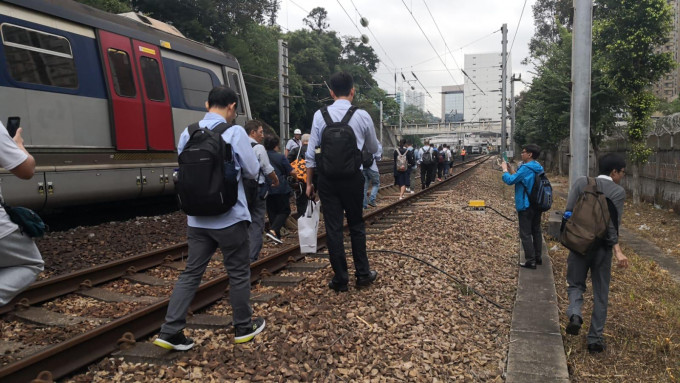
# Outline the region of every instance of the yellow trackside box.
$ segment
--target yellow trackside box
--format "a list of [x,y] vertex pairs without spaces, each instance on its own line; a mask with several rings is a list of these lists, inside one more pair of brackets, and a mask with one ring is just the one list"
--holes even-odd
[[472,208],[484,208],[485,206],[485,201],[483,200],[472,200],[470,201],[468,206]]

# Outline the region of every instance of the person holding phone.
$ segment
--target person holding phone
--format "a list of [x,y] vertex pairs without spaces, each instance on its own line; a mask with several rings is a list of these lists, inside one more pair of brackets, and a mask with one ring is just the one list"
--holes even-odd
[[[32,238],[20,231],[19,227],[10,220],[4,208],[0,208],[0,306],[4,306],[34,281],[39,273],[43,271],[44,262],[39,251]],[[17,119],[10,118],[8,125],[16,132],[12,137],[4,125],[0,124],[0,166],[20,178],[26,180],[31,179],[34,175],[36,163],[34,158],[26,150],[22,136],[22,130]],[[0,199],[2,197],[0,187]]]

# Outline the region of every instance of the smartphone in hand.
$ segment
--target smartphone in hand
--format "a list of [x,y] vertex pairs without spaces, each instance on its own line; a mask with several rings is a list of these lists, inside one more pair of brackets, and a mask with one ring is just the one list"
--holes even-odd
[[507,163],[509,162],[508,159],[506,152],[503,152],[502,156],[504,161]]
[[12,138],[15,136],[17,131],[20,126],[20,117],[9,117],[7,121],[7,123],[6,127],[9,134]]

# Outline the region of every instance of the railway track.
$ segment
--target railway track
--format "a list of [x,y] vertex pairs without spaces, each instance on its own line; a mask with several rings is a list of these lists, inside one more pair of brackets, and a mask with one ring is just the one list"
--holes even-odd
[[[0,369],[0,380],[11,382],[28,382],[46,370],[51,377],[60,378],[80,369],[117,350],[121,343],[129,343],[157,332],[163,322],[169,297],[161,297],[155,301],[122,317],[112,320],[57,344],[48,346],[5,366]],[[34,305],[76,292],[89,290],[95,286],[121,278],[144,279],[139,277],[143,271],[176,261],[187,254],[187,244],[183,243],[166,249],[150,252],[129,258],[35,283],[9,304],[0,309],[0,314],[7,313],[21,317],[22,311],[35,309]],[[402,200],[396,200],[388,205],[365,213],[367,231],[374,224],[402,206],[410,204],[457,180],[485,161],[489,157],[481,157],[454,166],[463,169],[452,177],[417,193],[408,195]],[[291,246],[251,264],[251,282],[256,282],[264,277],[281,271],[291,263],[304,259],[297,246]],[[223,298],[229,282],[227,274],[221,274],[201,284],[189,310],[195,312],[206,307]],[[318,241],[320,249],[325,245],[325,234],[320,234]],[[387,186],[381,190],[388,193],[393,186]]]

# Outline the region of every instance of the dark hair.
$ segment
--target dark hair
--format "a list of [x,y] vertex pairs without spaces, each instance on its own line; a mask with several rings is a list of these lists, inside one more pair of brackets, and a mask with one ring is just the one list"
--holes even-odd
[[354,83],[353,78],[348,72],[342,71],[343,72],[338,72],[332,75],[329,80],[329,86],[336,96],[339,97],[349,96]]
[[275,135],[266,135],[264,138],[264,146],[266,150],[274,150],[279,143],[279,137]]
[[406,140],[402,138],[399,142],[399,146],[402,147],[404,147],[406,144]]
[[406,140],[406,144],[408,145],[412,145],[412,141],[410,140]]
[[223,85],[215,86],[209,93],[208,100],[208,108],[216,107],[221,108],[225,108],[230,105],[236,103],[236,107],[238,104],[238,98],[235,92],[230,88]]
[[613,170],[620,171],[626,167],[626,163],[624,159],[620,154],[616,153],[607,153],[599,158],[599,174],[609,176]]
[[534,144],[530,144],[523,146],[522,149],[529,153],[531,153],[532,157],[534,160],[538,158],[540,154],[541,150],[540,147]]
[[247,121],[244,127],[246,132],[250,137],[250,133],[257,131],[260,127],[264,127],[261,121],[255,119]]

